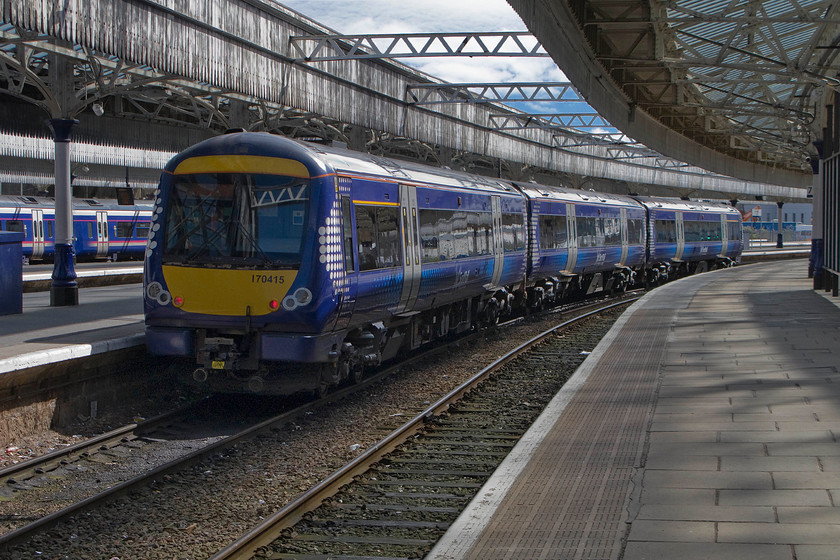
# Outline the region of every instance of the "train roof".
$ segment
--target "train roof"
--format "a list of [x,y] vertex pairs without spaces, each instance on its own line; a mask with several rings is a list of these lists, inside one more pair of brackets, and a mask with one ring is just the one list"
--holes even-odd
[[[151,211],[153,206],[153,201],[135,201],[135,205],[124,205],[118,204],[117,200],[113,199],[81,198],[72,198],[73,210],[93,209],[104,210],[146,210]],[[23,208],[54,208],[55,204],[55,199],[50,197],[19,195],[0,195],[0,206]]]
[[510,183],[500,179],[490,178],[428,165],[391,159],[348,149],[303,141],[265,132],[249,132],[234,130],[222,135],[211,138],[197,144],[176,155],[166,166],[166,171],[173,173],[180,163],[190,158],[234,153],[241,155],[267,156],[294,159],[306,165],[311,177],[333,172],[338,173],[407,183],[439,185],[472,190],[492,191],[521,196]]
[[631,197],[623,195],[612,194],[597,192],[590,190],[585,191],[558,186],[548,186],[535,183],[516,183],[516,185],[528,198],[535,199],[546,199],[561,202],[607,204],[617,206],[630,206],[639,208],[639,203]]
[[727,204],[709,201],[695,201],[672,198],[646,197],[638,196],[634,198],[647,207],[651,209],[660,209],[671,210],[736,214],[740,216],[740,212],[735,208]]
[[306,147],[316,152],[337,172],[385,176],[397,181],[442,185],[467,189],[489,190],[512,193],[516,191],[509,182],[502,180],[424,164],[397,160],[341,148],[324,146],[317,144],[303,143]]

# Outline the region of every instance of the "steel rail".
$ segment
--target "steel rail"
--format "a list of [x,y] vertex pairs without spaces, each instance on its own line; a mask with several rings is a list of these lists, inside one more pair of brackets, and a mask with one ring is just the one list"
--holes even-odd
[[7,483],[16,483],[26,480],[32,476],[53,470],[74,461],[85,458],[135,439],[143,438],[138,432],[151,430],[158,425],[197,406],[202,400],[136,423],[132,423],[52,452],[32,458],[15,465],[0,470],[0,484]]
[[490,374],[536,345],[557,331],[598,313],[637,301],[641,296],[631,296],[615,302],[593,304],[574,310],[578,312],[589,307],[594,308],[565,321],[536,336],[502,356],[377,443],[309,490],[269,517],[262,523],[214,556],[209,560],[243,560],[252,558],[256,550],[273,542],[282,531],[289,528],[302,519],[305,514],[315,509],[356,477],[369,470],[373,465],[424,429],[426,422],[443,413],[486,379]]

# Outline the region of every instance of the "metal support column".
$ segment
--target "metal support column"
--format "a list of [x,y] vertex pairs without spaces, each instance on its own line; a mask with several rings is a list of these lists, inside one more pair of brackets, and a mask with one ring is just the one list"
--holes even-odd
[[[812,190],[813,200],[811,250],[809,258],[808,276],[813,279],[813,286],[814,290],[823,288],[823,275],[822,271],[823,265],[823,166],[821,160],[817,160],[816,165],[814,165],[814,177]],[[817,149],[821,152],[822,146],[820,142]]]
[[777,241],[776,248],[783,248],[783,219],[782,214],[783,202],[779,201],[777,202],[778,216],[778,228]]
[[78,305],[78,287],[74,265],[73,231],[70,159],[70,144],[73,128],[78,124],[78,120],[57,118],[47,121],[54,135],[55,149],[55,248],[54,267],[50,292],[50,306],[63,306]]

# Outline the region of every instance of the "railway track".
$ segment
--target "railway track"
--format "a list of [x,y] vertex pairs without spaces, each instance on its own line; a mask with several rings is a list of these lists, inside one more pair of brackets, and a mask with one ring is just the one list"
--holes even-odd
[[422,558],[457,517],[552,398],[606,331],[597,328],[576,333],[567,338],[564,329],[572,324],[627,302],[604,306],[558,325],[511,351],[408,422],[357,458],[218,554],[212,560],[239,560],[252,558],[326,560],[369,558]]
[[[125,503],[147,488],[155,488],[181,476],[175,474],[193,471],[187,478],[209,472],[205,467],[235,455],[240,441],[262,437],[270,439],[271,434],[282,430],[281,426],[304,422],[307,417],[358,391],[362,391],[391,374],[393,369],[407,368],[408,364],[402,363],[370,377],[358,386],[351,387],[330,395],[327,399],[307,404],[253,425],[241,433],[223,439],[105,490],[98,494],[64,509],[41,518],[26,526],[0,536],[0,550],[27,550],[26,542],[35,543],[35,548],[49,549],[49,545],[42,545],[44,532],[50,528],[48,541],[63,533],[65,527],[75,527],[81,514],[91,516],[90,512],[106,509],[106,504],[116,502]],[[121,445],[130,445],[134,442],[153,439],[153,424],[164,425],[172,423],[172,418],[162,417],[141,425],[131,426],[105,435],[87,444],[88,449],[84,450],[81,446],[63,450],[62,457],[56,455],[46,458],[47,462],[64,464],[75,457],[83,457],[98,453],[111,453]],[[496,439],[500,442],[499,446],[480,452],[473,449],[462,451],[476,457],[487,457],[479,461],[481,468],[474,464],[475,472],[492,472],[493,464],[502,457],[514,442],[517,436],[499,433]],[[416,430],[425,429],[436,423],[439,411],[450,408],[450,404],[439,403],[421,413],[411,424]],[[480,486],[479,482],[460,480],[457,492],[452,484],[439,483],[438,488],[452,488],[453,495],[460,495],[465,488],[474,491]],[[372,446],[363,456],[378,452],[391,452],[390,442]],[[450,503],[443,505],[417,507],[431,507],[454,515],[457,508]],[[30,462],[23,467],[31,473],[45,472],[49,465],[36,466]],[[435,492],[435,496],[420,499],[447,501],[443,493]],[[385,438],[397,445],[407,435]],[[376,507],[386,511],[393,508],[386,503]],[[447,353],[447,348],[438,348],[431,353]],[[465,386],[460,390],[465,393],[471,391],[471,386]],[[10,475],[23,479],[22,470],[18,470],[18,474]],[[339,507],[352,511],[352,504]],[[530,409],[531,405],[520,405],[514,407]],[[10,558],[26,557],[24,553]],[[437,436],[447,432],[441,428]],[[379,488],[387,496],[392,493]],[[187,485],[196,483],[191,481],[182,484]],[[131,515],[143,517],[143,513]],[[219,551],[217,545],[212,552]],[[0,558],[7,558],[1,552]],[[4,470],[0,478],[7,474]]]

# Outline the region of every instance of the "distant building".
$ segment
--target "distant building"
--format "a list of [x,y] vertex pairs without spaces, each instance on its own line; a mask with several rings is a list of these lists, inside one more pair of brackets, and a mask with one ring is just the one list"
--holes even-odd
[[[756,201],[754,202],[738,202],[737,207],[744,218],[744,226],[745,232],[750,238],[774,240],[777,235],[779,210],[775,202]],[[799,240],[810,239],[811,235],[813,212],[813,205],[809,203],[785,203],[782,208],[783,234],[785,240]]]

